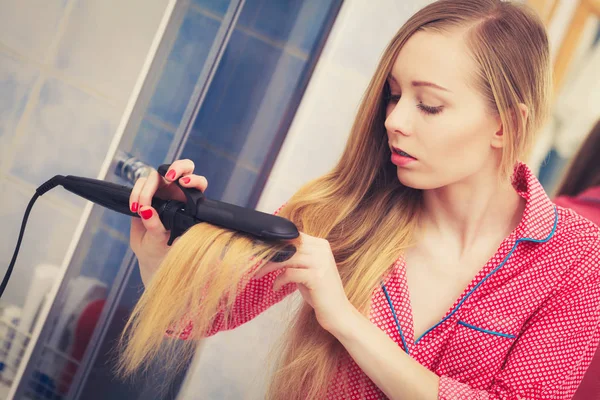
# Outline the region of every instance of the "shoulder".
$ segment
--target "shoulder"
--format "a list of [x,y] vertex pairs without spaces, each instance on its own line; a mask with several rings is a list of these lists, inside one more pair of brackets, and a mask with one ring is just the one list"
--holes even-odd
[[572,241],[582,244],[587,244],[591,245],[595,243],[597,245],[600,238],[600,227],[585,217],[573,210],[557,204],[556,207],[557,219],[555,236],[557,240]]
[[570,209],[557,205],[556,207],[557,219],[554,235],[548,243],[548,247],[556,264],[562,264],[562,266],[568,274],[567,276],[574,279],[593,276],[598,276],[600,272],[600,227],[581,215]]

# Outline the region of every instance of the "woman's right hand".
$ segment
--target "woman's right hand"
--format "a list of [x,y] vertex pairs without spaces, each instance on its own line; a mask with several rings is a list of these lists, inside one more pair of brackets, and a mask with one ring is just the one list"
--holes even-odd
[[130,198],[130,209],[139,214],[141,218],[132,218],[130,234],[130,245],[138,260],[142,281],[146,287],[171,247],[167,243],[170,235],[160,220],[156,211],[151,205],[153,195],[165,199],[172,199],[185,201],[185,196],[173,181],[178,180],[183,187],[199,189],[204,192],[207,187],[208,183],[205,177],[193,174],[195,164],[190,160],[185,159],[173,162],[164,178],[154,169],[146,178],[139,178],[134,185]]

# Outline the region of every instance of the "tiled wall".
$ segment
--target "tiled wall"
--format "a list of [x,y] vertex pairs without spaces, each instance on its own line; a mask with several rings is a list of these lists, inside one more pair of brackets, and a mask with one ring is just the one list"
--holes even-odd
[[[403,2],[392,0],[380,0],[373,2],[354,0],[346,0],[343,4],[299,107],[263,193],[257,208],[266,212],[272,212],[282,204],[305,182],[324,173],[333,166],[345,143],[361,97],[374,71],[383,50],[396,31],[413,12],[430,1],[426,0]],[[299,300],[299,296],[293,295],[250,322],[232,331],[223,332],[205,340],[193,367],[188,374],[179,399],[193,398],[195,393],[203,393],[206,399],[262,398],[269,375],[266,362],[268,352],[284,328],[290,311]]]
[[[260,176],[264,174],[273,141],[285,124],[286,112],[290,109],[292,113],[296,104],[292,97],[298,92],[302,79],[310,68],[310,60],[321,34],[321,30],[333,2],[321,0],[287,1],[270,0],[247,0],[220,63],[182,154],[182,158],[190,158],[195,161],[197,172],[206,176],[209,182],[207,196],[242,205],[251,205],[251,192],[260,190]],[[192,10],[209,19],[219,19],[224,10],[223,4],[209,0],[195,0]],[[199,26],[199,30],[204,31],[207,27]]]
[[[1,273],[3,274],[13,252],[25,208],[36,187],[56,174],[70,174],[96,177],[99,170],[165,9],[167,2],[162,0],[43,0],[0,0],[0,191],[0,216],[2,223],[0,246]],[[2,300],[22,306],[33,267],[41,262],[61,264],[84,205],[82,200],[58,188],[39,199],[31,214],[17,264]],[[125,237],[105,226],[98,225],[94,228],[100,232],[93,246],[105,246],[109,238],[119,238],[118,246],[111,244],[106,250],[116,257],[126,245]],[[95,268],[91,259],[87,268]]]

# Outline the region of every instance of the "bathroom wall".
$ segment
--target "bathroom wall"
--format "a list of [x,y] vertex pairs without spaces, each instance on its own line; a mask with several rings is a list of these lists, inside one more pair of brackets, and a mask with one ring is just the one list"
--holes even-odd
[[[165,9],[167,2],[162,0],[42,0],[0,0],[0,194],[0,218],[3,227],[0,243],[1,275],[5,271],[13,252],[25,208],[36,187],[56,174],[70,174],[95,177],[98,173]],[[38,200],[31,214],[17,263],[2,301],[22,306],[33,267],[41,262],[61,264],[84,206],[82,200],[58,187]],[[112,261],[120,260],[126,248],[126,240],[121,233],[108,226],[97,224],[98,234],[92,246],[102,246]]]

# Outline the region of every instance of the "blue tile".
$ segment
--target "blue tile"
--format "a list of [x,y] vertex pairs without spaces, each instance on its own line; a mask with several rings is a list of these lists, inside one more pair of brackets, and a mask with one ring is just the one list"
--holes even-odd
[[29,98],[30,92],[38,73],[37,69],[30,65],[14,58],[6,54],[0,53],[0,149],[7,149],[15,133],[16,128]]
[[133,155],[143,162],[156,168],[165,161],[166,156],[173,141],[174,133],[168,127],[162,126],[156,122],[145,118],[140,125],[130,152],[129,153]]
[[327,20],[330,16],[334,1],[330,0],[309,0],[304,2],[303,6],[295,22],[294,33],[290,36],[289,41],[290,45],[297,48],[306,54],[313,52],[322,34],[322,29]]
[[120,268],[124,257],[129,247],[127,243],[112,236],[104,228],[99,228],[94,235],[88,252],[81,265],[81,275],[98,279],[106,284],[110,287]]
[[102,224],[107,228],[111,229],[121,234],[124,238],[128,238],[130,234],[131,217],[108,209],[103,209],[101,219]]
[[[260,168],[264,157],[279,126],[300,78],[305,65],[304,61],[295,58],[268,44],[237,30],[232,36],[203,105],[193,126],[191,137],[206,142],[235,159],[256,169]],[[249,151],[244,147],[248,145],[255,147]]]
[[231,2],[230,0],[192,0],[192,3],[200,7],[217,15],[221,16],[225,15],[229,6]]
[[310,52],[318,38],[319,32],[331,7],[332,0],[247,0],[245,4],[239,19],[239,25],[259,34],[267,37],[271,40],[282,43],[287,43],[300,49],[306,53]]
[[219,22],[200,14],[191,8],[185,17],[174,45],[173,49],[168,58],[163,71],[149,105],[148,112],[171,125],[178,126],[189,101],[195,85],[202,70],[220,24]]
[[287,41],[297,16],[302,6],[303,0],[289,0],[285,1],[279,0],[247,0],[239,18],[238,24],[267,37],[274,41],[282,42],[283,43]]
[[[34,185],[38,185],[57,174],[95,177],[104,161],[109,145],[113,138],[120,113],[102,100],[83,92],[56,79],[49,79],[42,87],[37,106],[33,111],[28,125],[19,140],[15,153],[15,158],[10,170],[12,174]],[[78,197],[68,194],[63,197],[77,204],[82,204]]]
[[[251,191],[257,179],[257,174],[239,165],[234,161],[206,147],[194,140],[188,140],[182,153],[182,158],[188,158],[194,161],[196,168],[195,170],[197,174],[205,176],[209,183],[206,193],[207,197],[228,202],[242,206],[246,205]],[[233,188],[231,184],[235,185]]]

